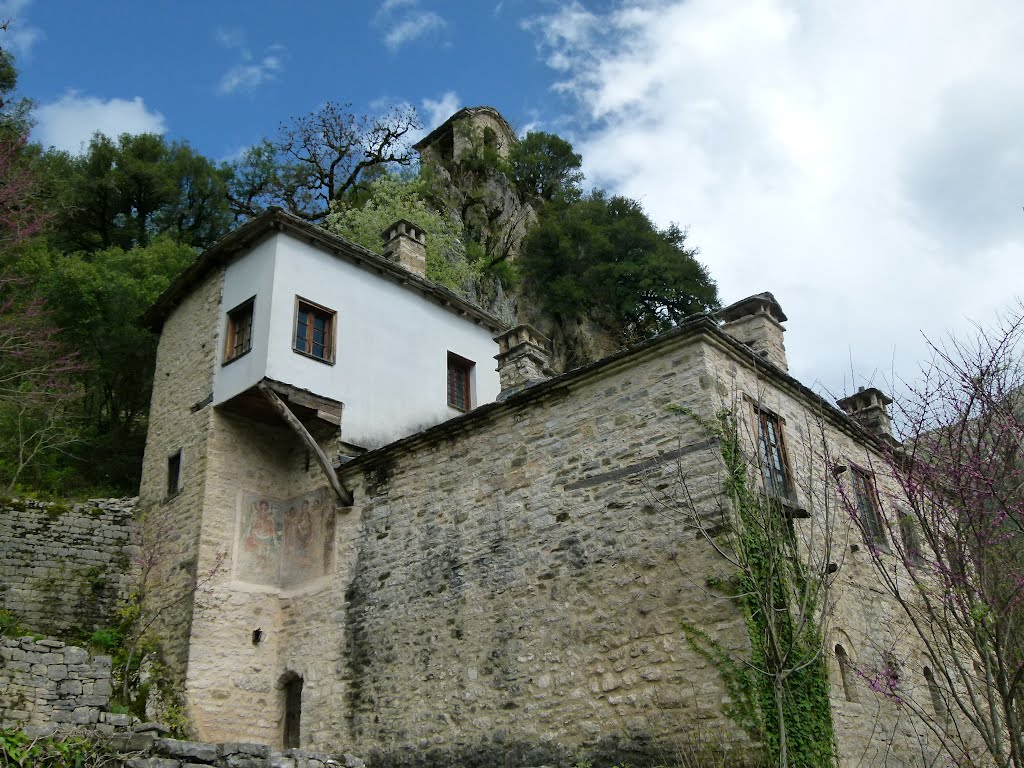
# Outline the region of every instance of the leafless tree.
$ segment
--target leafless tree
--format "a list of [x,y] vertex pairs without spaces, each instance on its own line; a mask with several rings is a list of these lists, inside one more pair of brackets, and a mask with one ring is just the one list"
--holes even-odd
[[229,202],[237,218],[251,217],[275,204],[309,221],[319,221],[328,214],[330,202],[362,192],[373,174],[391,167],[409,165],[414,157],[408,140],[410,133],[420,127],[414,108],[396,108],[380,116],[358,116],[349,111],[351,106],[328,101],[322,108],[282,126],[275,140],[266,139],[249,149],[242,158],[231,166],[233,175],[229,184]]
[[929,658],[925,673],[928,696],[905,696],[906,703],[933,729],[954,759],[978,761],[983,758],[1002,768],[1024,767],[1024,465],[1020,451],[1024,428],[1024,369],[1020,353],[1024,332],[1024,306],[1018,305],[991,326],[976,326],[972,335],[931,344],[931,356],[917,382],[908,384],[894,406],[899,442],[887,452],[881,466],[873,467],[877,477],[890,477],[898,493],[878,493],[883,508],[880,517],[866,516],[851,481],[842,485],[843,504],[864,538],[881,584],[900,609]]

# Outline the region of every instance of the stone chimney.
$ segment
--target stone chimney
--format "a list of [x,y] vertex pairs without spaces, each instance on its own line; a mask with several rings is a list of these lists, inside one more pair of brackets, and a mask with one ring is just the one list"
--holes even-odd
[[892,438],[892,425],[887,406],[894,401],[877,388],[869,388],[859,387],[858,392],[852,395],[837,401],[838,406],[847,414],[867,430],[883,438]]
[[530,325],[522,324],[493,338],[499,344],[499,354],[495,356],[497,363],[501,389],[497,399],[501,401],[518,392],[551,377],[552,372],[549,366],[549,348],[550,340]]
[[737,340],[748,346],[759,355],[788,373],[788,368],[783,337],[785,329],[782,325],[787,319],[775,297],[768,291],[741,300],[725,308],[718,313],[717,317],[722,323],[721,329]]
[[384,257],[400,265],[409,271],[421,277],[426,277],[426,235],[423,229],[405,219],[401,219],[380,233],[384,241],[383,253]]

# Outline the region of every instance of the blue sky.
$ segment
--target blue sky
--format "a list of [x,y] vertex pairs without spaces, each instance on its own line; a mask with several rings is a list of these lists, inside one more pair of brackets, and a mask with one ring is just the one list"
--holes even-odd
[[111,132],[151,130],[187,141],[212,158],[227,159],[289,119],[310,112],[328,99],[351,102],[356,113],[373,113],[402,102],[416,107],[428,129],[461,106],[492,104],[519,130],[540,129],[561,133],[583,154],[588,182],[639,199],[657,223],[687,226],[726,303],[763,290],[773,290],[790,319],[786,341],[792,371],[806,382],[838,395],[866,383],[892,390],[894,378],[912,379],[927,350],[923,341],[991,322],[1021,295],[1024,282],[1024,6],[1019,0],[693,0],[386,0],[382,2],[98,2],[0,0],[0,15],[13,20],[4,42],[19,58],[22,92],[37,101],[35,139],[73,149],[96,128]]
[[186,139],[208,156],[223,159],[275,130],[281,121],[313,111],[326,100],[351,102],[356,112],[370,112],[392,104],[410,103],[431,118],[431,103],[453,104],[453,92],[465,105],[501,100],[500,108],[514,126],[528,126],[558,98],[551,89],[552,73],[537,54],[537,38],[522,25],[553,6],[534,0],[429,4],[423,0],[396,2],[315,1],[296,4],[297,13],[281,3],[257,0],[243,4],[220,2],[144,3],[136,2],[30,2],[9,8],[14,39],[26,28],[36,36],[20,57],[22,90],[43,105],[64,103],[66,119],[49,131],[37,131],[38,138],[66,146],[88,127],[78,118],[92,106],[135,119],[141,127],[158,127],[174,138]]

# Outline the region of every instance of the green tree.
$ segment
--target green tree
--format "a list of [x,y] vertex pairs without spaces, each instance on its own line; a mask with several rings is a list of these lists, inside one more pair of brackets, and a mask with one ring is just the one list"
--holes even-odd
[[227,196],[228,168],[217,166],[184,143],[168,143],[158,134],[122,134],[116,141],[97,132],[81,156],[55,150],[44,152],[41,163],[47,182],[47,198],[54,217],[49,241],[62,251],[91,250],[147,244],[152,237],[166,232],[187,245],[205,247],[227,232],[231,222]]
[[479,270],[467,260],[466,249],[457,227],[450,218],[429,205],[424,198],[425,182],[419,177],[404,178],[395,174],[386,174],[372,180],[356,202],[340,201],[335,203],[324,222],[324,228],[378,253],[382,245],[381,232],[402,217],[422,228],[427,234],[427,277],[455,290],[460,290]]
[[524,200],[543,203],[574,200],[580,198],[583,175],[581,171],[582,157],[574,151],[571,144],[557,135],[543,132],[530,132],[520,141],[512,145],[508,159],[508,166],[517,188]]
[[125,249],[116,246],[91,253],[83,252],[68,254],[47,250],[28,255],[24,271],[33,272],[40,292],[46,296],[65,343],[78,351],[87,368],[78,375],[84,395],[79,412],[81,441],[72,451],[78,471],[88,467],[90,477],[80,477],[80,484],[105,485],[112,489],[131,491],[137,486],[143,449],[155,358],[156,337],[139,322],[143,313],[178,274],[195,259],[195,250],[162,234],[146,245]]
[[559,320],[583,316],[593,319],[625,343],[631,343],[667,330],[689,315],[718,308],[717,287],[696,257],[698,250],[686,247],[686,232],[675,225],[659,231],[636,201],[595,191],[579,201],[545,206],[538,222],[525,237],[518,265],[530,291],[543,309]]

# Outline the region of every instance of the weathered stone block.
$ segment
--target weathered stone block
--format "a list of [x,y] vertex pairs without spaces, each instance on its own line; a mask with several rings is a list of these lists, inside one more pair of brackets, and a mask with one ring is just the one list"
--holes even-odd
[[62,664],[49,664],[47,670],[47,677],[52,681],[58,682],[66,679],[68,675],[68,669],[66,665]]
[[97,709],[89,706],[82,706],[75,709],[72,713],[71,722],[77,724],[90,724],[98,722],[98,717],[99,713]]
[[156,740],[157,736],[153,732],[147,731],[145,732],[133,732],[128,739],[126,747],[126,751],[135,752],[140,752],[149,750]]
[[153,748],[160,754],[182,760],[188,760],[211,764],[215,762],[218,756],[218,748],[214,745],[183,740],[162,738],[156,741]]
[[226,742],[218,745],[219,754],[225,758],[234,755],[242,755],[253,756],[263,758],[269,758],[270,754],[270,749],[268,745],[264,744],[241,742]]
[[129,768],[180,768],[181,764],[180,761],[168,758],[156,757],[148,757],[144,758],[134,758],[127,761],[126,764]]

